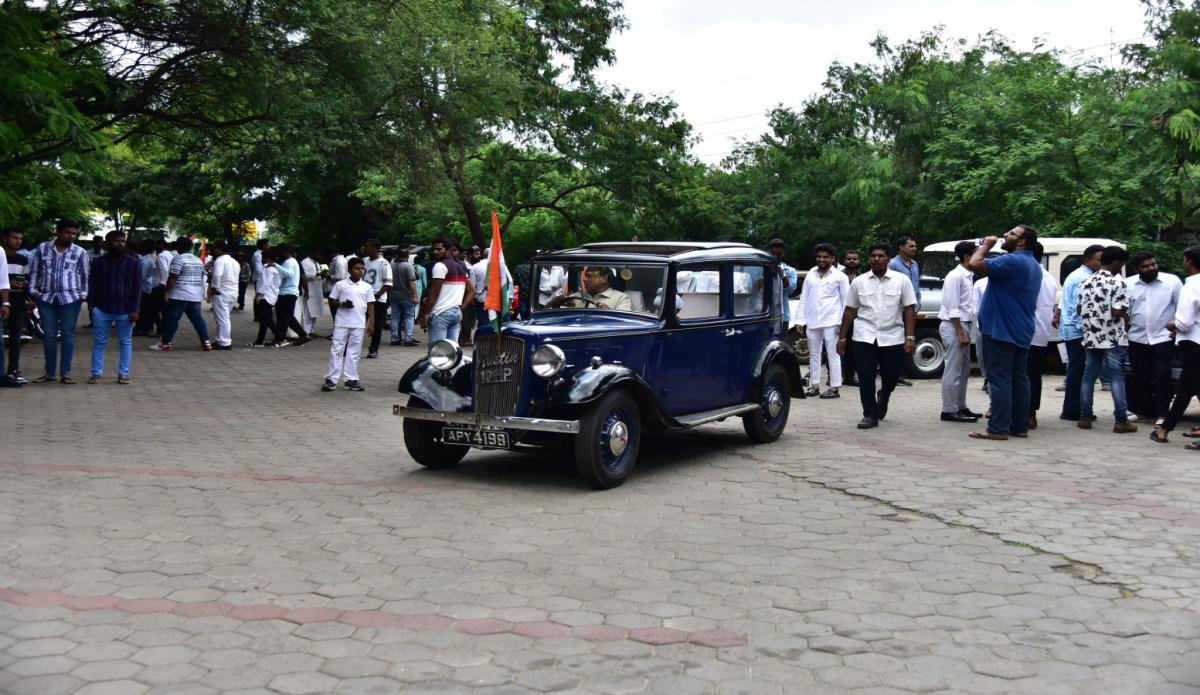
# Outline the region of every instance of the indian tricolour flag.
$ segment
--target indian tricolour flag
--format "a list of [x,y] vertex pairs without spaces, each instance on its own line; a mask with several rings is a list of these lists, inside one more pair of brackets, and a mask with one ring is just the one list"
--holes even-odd
[[498,335],[501,328],[501,318],[508,309],[511,297],[511,282],[504,270],[505,266],[502,248],[500,230],[497,213],[493,210],[491,215],[493,234],[489,252],[487,271],[485,277],[486,297],[483,308],[488,312],[490,323]]

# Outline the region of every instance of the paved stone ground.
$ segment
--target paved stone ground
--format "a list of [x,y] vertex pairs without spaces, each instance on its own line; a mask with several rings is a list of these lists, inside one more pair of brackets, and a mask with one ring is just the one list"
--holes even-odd
[[[987,443],[966,440],[967,427],[940,423],[935,382],[900,390],[881,429],[859,434],[856,399],[795,401],[789,430],[775,446],[751,446],[735,422],[647,442],[635,478],[612,492],[590,492],[561,457],[474,452],[454,471],[423,471],[403,452],[398,421],[389,414],[397,377],[421,349],[385,347],[382,359],[362,361],[366,393],[319,393],[328,342],[292,349],[201,353],[185,326],[174,354],[152,353],[138,340],[131,386],[41,385],[2,393],[10,427],[0,459],[0,692],[8,694],[529,692],[782,693],[895,692],[1200,693],[1200,461],[1177,437],[1165,448],[1136,435],[1082,432],[1049,416],[1027,442]],[[27,375],[39,372],[40,344],[27,349]],[[239,340],[248,339],[250,317],[235,314]],[[86,365],[88,333],[83,330],[76,365]],[[1057,413],[1058,394],[1047,392],[1044,414]]]

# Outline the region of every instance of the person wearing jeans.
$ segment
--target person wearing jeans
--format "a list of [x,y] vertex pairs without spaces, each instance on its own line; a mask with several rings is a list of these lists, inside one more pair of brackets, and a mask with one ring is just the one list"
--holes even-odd
[[983,349],[987,359],[986,374],[991,402],[991,412],[986,429],[968,434],[972,439],[1007,440],[1010,436],[1027,437],[1029,428],[1030,388],[1028,373],[1028,352],[1036,331],[1036,304],[1042,286],[1043,270],[1032,253],[1037,243],[1037,231],[1030,226],[1021,224],[1005,233],[1002,249],[1006,252],[989,259],[988,254],[1000,239],[993,236],[986,237],[974,251],[967,264],[969,270],[988,277],[987,289],[983,294],[979,311],[979,327]]
[[1082,344],[1085,350],[1085,366],[1080,394],[1080,417],[1077,424],[1080,429],[1091,429],[1095,419],[1093,408],[1095,379],[1103,374],[1108,377],[1114,405],[1114,433],[1129,433],[1137,431],[1137,426],[1128,421],[1124,368],[1128,342],[1129,303],[1127,287],[1119,273],[1130,256],[1122,247],[1110,246],[1102,251],[1100,269],[1081,283],[1079,290],[1079,303],[1083,334]]
[[1063,283],[1062,297],[1053,317],[1052,326],[1059,328],[1059,336],[1066,348],[1067,357],[1064,398],[1060,419],[1074,421],[1080,418],[1080,391],[1083,380],[1085,361],[1084,349],[1082,344],[1083,334],[1079,310],[1079,289],[1083,281],[1092,275],[1100,267],[1100,256],[1104,249],[1102,245],[1090,245],[1085,250],[1082,257],[1082,265],[1070,274]]
[[93,261],[89,279],[89,302],[91,306],[93,337],[90,384],[98,383],[103,373],[104,354],[112,326],[116,326],[119,349],[118,374],[117,384],[128,384],[132,353],[132,337],[133,327],[139,316],[142,293],[142,271],[139,259],[127,253],[125,233],[114,231],[106,236],[107,253]]
[[83,301],[87,298],[89,266],[87,251],[73,243],[78,233],[78,224],[70,220],[61,220],[57,223],[55,239],[41,243],[34,253],[28,295],[36,299],[44,332],[45,374],[33,382],[44,383],[57,379],[66,384],[76,383],[70,376],[74,350],[76,325]]
[[177,256],[170,262],[166,292],[167,304],[162,336],[159,344],[150,349],[165,351],[173,350],[173,340],[178,329],[181,316],[186,313],[201,341],[202,349],[209,352],[212,348],[206,323],[201,312],[201,304],[205,296],[206,282],[204,266],[200,259],[191,253],[191,240],[184,238],[176,243]]
[[460,335],[462,316],[461,308],[456,306],[440,313],[431,315],[428,320],[429,341],[431,345],[439,340],[446,339],[457,342]]
[[173,299],[169,299],[166,309],[166,316],[162,339],[162,345],[173,345],[173,339],[178,330],[182,316],[186,315],[197,333],[205,350],[211,350],[211,343],[206,323],[202,314],[200,301],[188,301]]
[[473,291],[467,281],[468,268],[460,261],[456,260],[451,252],[454,242],[447,239],[438,239],[431,244],[431,252],[435,261],[431,271],[431,278],[428,296],[423,303],[418,319],[421,325],[429,331],[429,346],[442,339],[458,341],[462,312],[461,307],[474,301]]

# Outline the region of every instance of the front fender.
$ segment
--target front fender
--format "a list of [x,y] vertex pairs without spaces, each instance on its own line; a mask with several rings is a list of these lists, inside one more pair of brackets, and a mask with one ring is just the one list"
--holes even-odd
[[788,374],[793,398],[806,398],[805,391],[798,364],[793,351],[787,344],[780,340],[770,340],[760,351],[754,363],[753,377],[750,392],[751,400],[757,399],[756,395],[761,391],[763,378],[768,367],[778,361]]
[[635,372],[627,367],[617,364],[604,364],[597,367],[585,368],[551,385],[545,400],[538,404],[536,411],[540,416],[548,417],[555,412],[577,413],[580,407],[599,399],[613,389],[620,387],[628,388],[638,403],[644,417],[669,426],[678,425],[662,409],[646,382]]
[[398,391],[419,398],[430,406],[433,410],[449,412],[472,412],[472,385],[474,368],[470,357],[465,355],[462,360],[454,369],[443,372],[432,367],[427,359],[421,359],[408,369],[399,382]]

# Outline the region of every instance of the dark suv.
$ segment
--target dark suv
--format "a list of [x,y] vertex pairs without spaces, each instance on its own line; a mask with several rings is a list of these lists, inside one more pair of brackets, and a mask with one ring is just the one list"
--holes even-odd
[[682,430],[739,415],[752,442],[775,442],[786,425],[792,395],[803,396],[797,360],[785,340],[781,317],[781,285],[774,257],[745,245],[724,243],[599,243],[540,256],[533,260],[530,321],[503,323],[498,334],[489,325],[478,330],[472,357],[451,340],[431,344],[429,357],[414,364],[400,381],[399,391],[410,396],[406,405],[395,404],[392,412],[402,417],[406,448],[418,463],[432,468],[457,464],[471,447],[505,449],[527,446],[560,446],[572,449],[579,473],[594,487],[609,488],[621,484],[633,469],[644,432],[660,430]]

